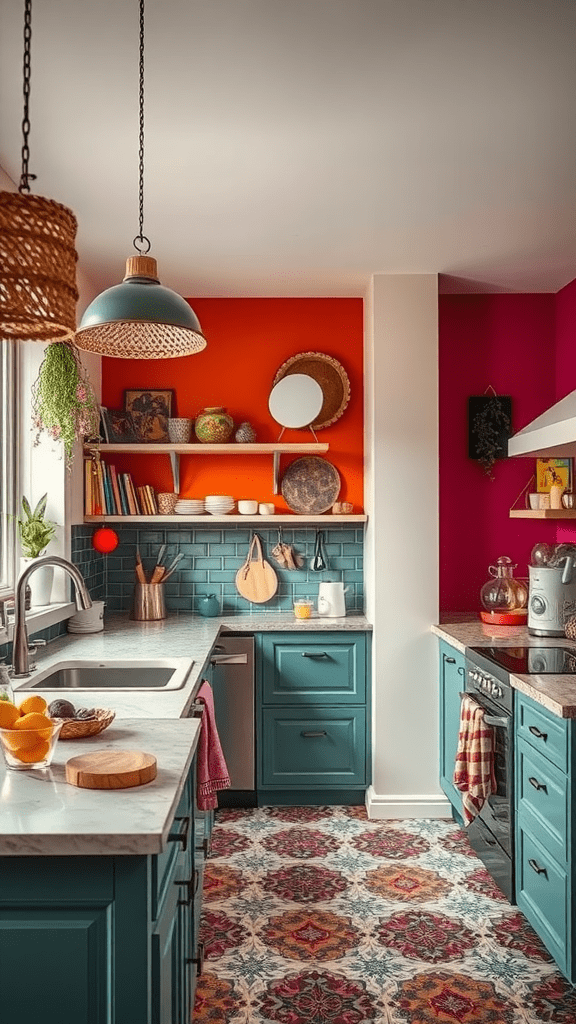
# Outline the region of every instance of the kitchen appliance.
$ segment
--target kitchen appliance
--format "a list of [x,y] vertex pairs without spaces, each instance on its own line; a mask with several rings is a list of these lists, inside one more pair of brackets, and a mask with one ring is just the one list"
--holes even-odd
[[485,723],[494,729],[494,770],[496,788],[468,827],[467,832],[471,845],[511,904],[515,903],[514,892],[514,783],[513,760],[513,689],[510,682],[510,675],[551,674],[576,674],[576,650],[565,647],[528,646],[498,647],[466,647],[465,656],[465,692],[472,694],[485,712]]
[[254,638],[250,636],[235,637],[224,634],[220,636],[211,658],[213,691],[216,723],[221,744],[231,780],[231,787],[218,793],[218,806],[256,806],[255,761],[255,715]]
[[329,617],[342,617],[346,616],[345,600],[344,596],[348,588],[345,589],[342,582],[322,582],[319,584],[318,597],[318,611],[319,615]]
[[576,610],[576,576],[573,571],[576,560],[573,556],[566,556],[559,565],[529,565],[528,632],[538,636],[564,636],[564,623]]

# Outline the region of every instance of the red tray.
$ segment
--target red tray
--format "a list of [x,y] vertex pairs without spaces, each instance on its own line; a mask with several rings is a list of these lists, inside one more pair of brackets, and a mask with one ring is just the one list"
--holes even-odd
[[480,617],[483,622],[490,624],[516,626],[523,625],[527,622],[528,610],[524,608],[508,612],[490,612],[483,610],[480,611]]

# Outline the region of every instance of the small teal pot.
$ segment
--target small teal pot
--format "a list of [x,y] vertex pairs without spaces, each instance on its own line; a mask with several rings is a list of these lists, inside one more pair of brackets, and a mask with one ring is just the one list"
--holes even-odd
[[197,610],[199,614],[205,617],[212,617],[220,614],[220,603],[216,595],[212,594],[198,598],[197,603]]

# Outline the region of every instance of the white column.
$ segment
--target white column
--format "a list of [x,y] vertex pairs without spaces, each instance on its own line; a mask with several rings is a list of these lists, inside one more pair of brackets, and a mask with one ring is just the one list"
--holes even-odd
[[431,623],[438,621],[438,316],[437,275],[375,275],[366,307],[366,506],[368,514],[366,561],[367,614],[373,623],[373,781],[366,798],[370,818],[447,816],[449,808],[438,783],[438,702],[437,641],[430,632]]

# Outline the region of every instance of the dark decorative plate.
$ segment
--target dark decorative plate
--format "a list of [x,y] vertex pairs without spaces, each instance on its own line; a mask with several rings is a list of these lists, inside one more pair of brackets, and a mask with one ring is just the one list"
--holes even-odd
[[300,514],[320,514],[328,510],[338,498],[341,485],[339,473],[333,465],[323,458],[312,456],[298,459],[290,464],[283,476],[281,484],[281,492],[290,510]]
[[324,353],[318,352],[302,352],[291,357],[283,363],[278,370],[274,379],[274,386],[286,376],[292,374],[304,374],[313,378],[321,387],[324,397],[323,404],[318,415],[311,425],[314,430],[322,429],[331,425],[341,417],[347,406],[350,398],[350,384],[349,379],[342,365],[334,358]]

